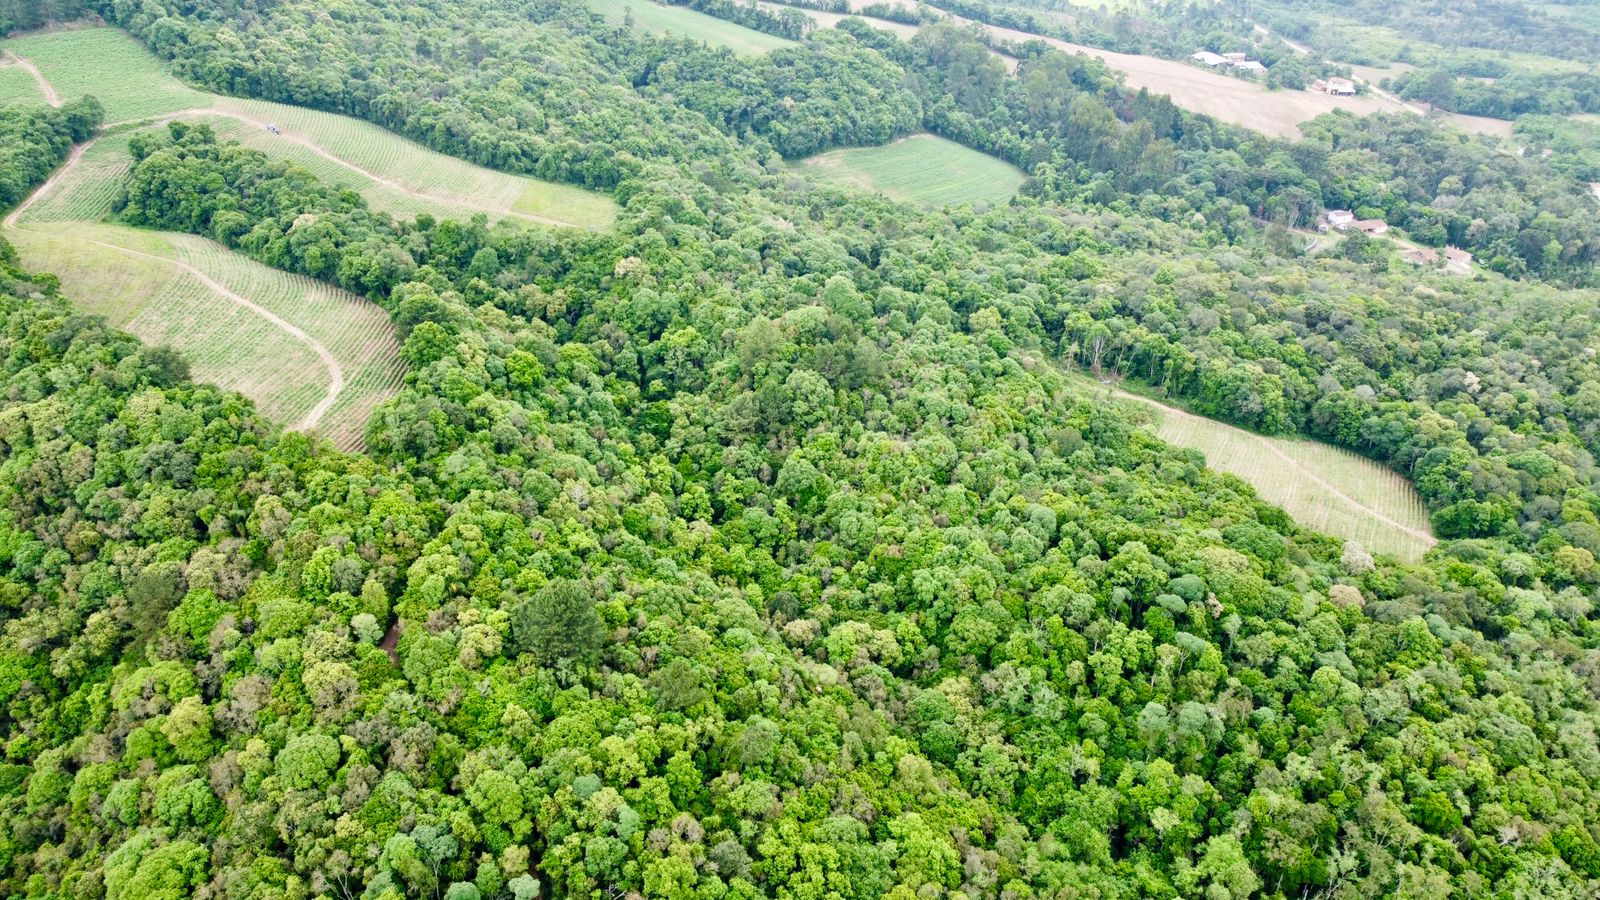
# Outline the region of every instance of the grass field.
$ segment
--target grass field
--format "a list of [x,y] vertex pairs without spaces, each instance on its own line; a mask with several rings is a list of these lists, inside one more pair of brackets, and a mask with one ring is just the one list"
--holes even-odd
[[[1210,467],[1236,475],[1253,486],[1262,500],[1281,507],[1301,524],[1346,540],[1354,540],[1370,551],[1389,554],[1406,561],[1416,561],[1435,543],[1422,497],[1404,477],[1372,461],[1330,445],[1298,438],[1266,437],[1162,404],[1149,398],[1116,389],[1114,396],[1143,404],[1153,412],[1153,432],[1168,444],[1202,451]],[[1090,382],[1092,390],[1104,392],[1111,390]]]
[[621,24],[631,12],[633,27],[652,34],[681,36],[702,41],[713,46],[725,47],[740,55],[758,55],[780,47],[793,45],[793,41],[760,32],[684,7],[666,5],[647,0],[589,0],[589,8],[615,24]]
[[[210,123],[224,139],[236,140],[304,167],[329,182],[361,191],[373,208],[407,219],[425,211],[439,218],[467,219],[481,212],[494,221],[509,219],[542,224],[605,228],[613,221],[617,207],[608,196],[566,185],[502,173],[435,152],[362,120],[275,103],[222,97],[193,90],[179,83],[154,56],[125,33],[111,28],[86,28],[34,35],[0,44],[0,48],[34,63],[65,100],[92,93],[107,104],[107,122],[167,119],[176,116]],[[0,69],[17,77],[0,77],[0,105],[13,98],[39,102],[38,89],[27,72],[15,66]],[[94,65],[68,65],[74,59],[95,61]],[[272,135],[265,126],[277,124],[282,134]]]
[[1016,192],[1025,177],[1021,171],[1003,161],[934,135],[918,134],[877,147],[834,150],[803,160],[795,168],[833,183],[878,192],[897,200],[937,206],[967,203],[1002,203]]

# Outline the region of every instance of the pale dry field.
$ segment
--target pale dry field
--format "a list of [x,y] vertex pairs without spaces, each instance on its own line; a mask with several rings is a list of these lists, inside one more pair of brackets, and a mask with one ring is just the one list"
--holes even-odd
[[1037,39],[1064,51],[1099,58],[1109,67],[1123,73],[1128,87],[1168,95],[1178,107],[1279,137],[1294,139],[1299,136],[1298,124],[1339,108],[1357,115],[1402,111],[1402,105],[1370,96],[1336,97],[1304,90],[1269,91],[1259,83],[1218,73],[1190,63],[1147,56],[1112,52],[1006,28],[984,27],[996,40],[1019,43]]
[[[1065,52],[1082,54],[1101,59],[1107,66],[1122,73],[1129,87],[1167,95],[1181,108],[1286,139],[1298,139],[1300,123],[1337,109],[1363,116],[1379,112],[1401,112],[1405,105],[1377,96],[1336,97],[1304,90],[1268,90],[1260,83],[1212,71],[1186,61],[1108,51],[1008,28],[980,25],[994,44],[1041,41]],[[918,29],[871,18],[872,26],[893,31],[907,40]],[[837,23],[839,15],[803,10],[821,25]],[[873,0],[850,0],[850,8],[858,12],[874,4]],[[905,0],[888,0],[890,4],[913,10],[917,6]],[[1016,70],[1017,59],[1000,52],[1009,70]],[[978,24],[958,15],[944,14],[950,21],[967,24]],[[764,6],[775,5],[761,0]]]
[[1299,523],[1342,539],[1356,541],[1369,551],[1415,562],[1435,543],[1423,498],[1406,478],[1379,464],[1338,447],[1300,438],[1263,436],[1131,393],[1096,385],[1099,390],[1143,405],[1153,412],[1152,432],[1168,443],[1202,452],[1211,468],[1232,474],[1252,485],[1262,500],[1282,508]]

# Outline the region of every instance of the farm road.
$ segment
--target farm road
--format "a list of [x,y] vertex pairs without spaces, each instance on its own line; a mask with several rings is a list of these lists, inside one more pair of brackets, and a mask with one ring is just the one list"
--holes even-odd
[[[309,430],[315,427],[336,401],[343,389],[345,381],[344,371],[336,357],[324,346],[298,327],[225,286],[197,268],[179,259],[149,253],[87,237],[84,242],[136,257],[169,264],[197,279],[206,287],[228,300],[255,313],[304,344],[318,356],[330,375],[330,385],[326,396],[310,410],[296,429]],[[29,231],[18,224],[18,219],[39,200],[50,192],[80,162],[86,150],[96,142],[91,140],[75,147],[64,165],[3,220],[5,230]]]
[[[447,198],[414,189],[391,178],[376,173],[340,157],[309,139],[281,131],[278,137],[302,147],[323,159],[414,199],[446,203],[479,211],[496,216],[509,217],[557,227],[581,227],[572,223],[546,217],[476,203],[464,198]],[[264,130],[269,123],[263,119],[225,108],[206,108],[179,114],[183,117],[217,116],[232,119]]]
[[[414,199],[449,204],[474,210],[494,216],[511,218],[556,227],[583,227],[578,224],[544,216],[480,204],[465,198],[445,197],[419,190],[367,169],[337,155],[307,138],[282,132],[279,137],[304,148],[325,160]],[[230,109],[213,107],[196,109],[158,118],[133,119],[105,124],[105,128],[120,127],[138,124],[160,125],[180,118],[211,116],[227,118],[264,130],[269,121]],[[3,57],[31,74],[50,106],[61,107],[59,94],[33,63],[9,51],[4,51]],[[213,95],[213,102],[227,99]]]
[[46,101],[50,106],[58,108],[62,105],[59,95],[50,83],[33,63],[9,51],[5,51],[3,57],[30,74],[35,80]]

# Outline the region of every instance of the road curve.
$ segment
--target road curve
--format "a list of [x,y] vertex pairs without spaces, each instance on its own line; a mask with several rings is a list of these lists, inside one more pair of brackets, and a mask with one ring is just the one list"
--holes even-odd
[[33,63],[9,51],[5,51],[3,56],[30,74],[35,80],[46,101],[50,106],[58,108],[62,105],[59,95],[50,83]]

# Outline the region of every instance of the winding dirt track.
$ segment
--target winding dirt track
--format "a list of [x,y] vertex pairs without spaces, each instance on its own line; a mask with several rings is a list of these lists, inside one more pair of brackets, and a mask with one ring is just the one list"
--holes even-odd
[[59,108],[62,104],[58,94],[53,87],[33,63],[7,50],[2,56],[29,73],[34,78],[46,101],[50,106]]
[[[1300,474],[1357,511],[1397,530],[1423,541],[1430,546],[1437,542],[1432,534],[1406,525],[1360,502],[1321,477],[1318,473],[1286,454],[1274,443],[1261,435],[1239,428],[1240,433],[1246,435]],[[1117,389],[1112,389],[1113,394],[1122,399],[1136,401],[1157,409],[1164,414],[1190,420],[1210,421],[1187,411],[1165,404],[1153,399]]]
[[[329,373],[330,385],[326,396],[311,409],[296,429],[309,430],[315,427],[336,401],[344,386],[345,376],[339,361],[327,348],[298,327],[225,286],[194,266],[177,259],[144,252],[82,236],[83,242],[135,257],[169,264],[197,279],[208,288],[232,302],[260,316],[305,345],[317,355]],[[79,162],[87,150],[96,141],[89,141],[75,147],[64,165],[4,219],[3,225],[6,230],[31,231],[18,225],[18,220],[40,199],[48,194]]]

